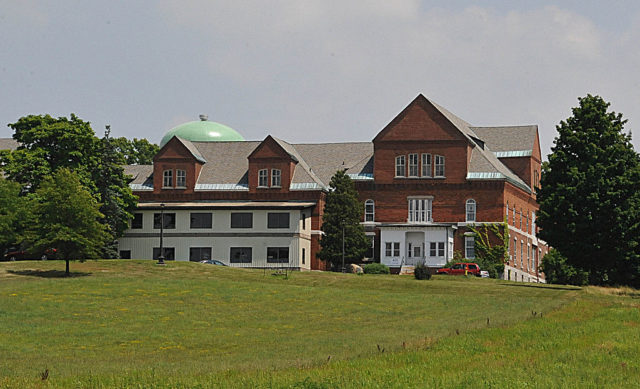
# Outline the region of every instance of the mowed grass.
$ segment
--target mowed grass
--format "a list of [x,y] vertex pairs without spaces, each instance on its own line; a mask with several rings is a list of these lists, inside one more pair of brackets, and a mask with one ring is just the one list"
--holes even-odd
[[[399,276],[360,276],[329,273],[293,273],[287,280],[261,270],[236,269],[193,263],[170,263],[163,268],[150,261],[91,261],[71,264],[73,278],[59,277],[65,263],[56,261],[0,263],[0,386],[11,387],[287,387],[398,387],[457,386],[545,387],[576,382],[597,387],[630,382],[630,377],[638,377],[640,322],[637,295],[613,296],[590,289],[560,288],[463,277],[437,277],[427,282]],[[43,382],[40,375],[48,369],[48,378]]]

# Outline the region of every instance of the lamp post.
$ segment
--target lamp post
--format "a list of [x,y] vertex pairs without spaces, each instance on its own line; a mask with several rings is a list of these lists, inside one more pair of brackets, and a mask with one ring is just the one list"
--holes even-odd
[[346,270],[345,267],[345,221],[343,218],[342,223],[342,271],[344,274]]
[[160,251],[157,264],[160,265],[165,265],[164,258],[163,238],[164,222],[164,203],[160,204],[161,211],[160,216],[161,214],[160,227],[160,247],[159,251]]

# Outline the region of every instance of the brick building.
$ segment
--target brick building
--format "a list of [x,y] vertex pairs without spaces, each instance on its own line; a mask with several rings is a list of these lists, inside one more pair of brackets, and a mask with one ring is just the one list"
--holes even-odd
[[541,258],[548,250],[545,243],[537,239],[535,220],[537,206],[534,189],[539,179],[541,160],[537,126],[474,127],[420,94],[370,142],[306,144],[291,144],[269,135],[262,141],[245,141],[235,131],[204,119],[170,131],[152,165],[125,167],[134,178],[131,185],[141,200],[131,227],[119,242],[122,257],[153,258],[159,255],[160,212],[165,214],[164,237],[165,256],[169,259],[194,260],[213,257],[233,266],[262,267],[285,266],[301,269],[325,269],[326,265],[317,258],[324,203],[331,175],[343,168],[354,181],[364,207],[363,223],[372,243],[368,256],[397,270],[404,264],[424,263],[431,267],[441,267],[458,252],[466,258],[474,258],[474,238],[468,226],[508,222],[509,259],[503,278],[521,281],[544,281],[537,269]]

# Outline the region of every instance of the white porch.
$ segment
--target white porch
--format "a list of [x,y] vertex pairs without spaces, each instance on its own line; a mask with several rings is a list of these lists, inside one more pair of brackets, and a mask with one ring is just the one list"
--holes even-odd
[[397,268],[403,265],[413,265],[424,264],[429,267],[443,267],[453,256],[453,239],[455,226],[447,224],[396,224],[392,225],[380,225],[380,255],[381,263],[393,268]]

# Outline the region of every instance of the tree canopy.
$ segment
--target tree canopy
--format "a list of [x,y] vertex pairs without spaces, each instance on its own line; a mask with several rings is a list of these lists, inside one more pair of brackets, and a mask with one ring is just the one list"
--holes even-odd
[[363,258],[370,244],[360,223],[362,219],[363,205],[358,199],[358,194],[352,181],[343,171],[339,171],[334,174],[330,182],[331,189],[327,195],[324,210],[322,229],[323,235],[320,242],[321,248],[317,255],[320,259],[328,261],[336,268],[342,268],[343,231],[344,227],[344,242],[345,264],[357,262]]
[[23,233],[31,218],[31,208],[27,197],[21,195],[21,188],[20,184],[4,179],[0,174],[0,255],[11,245],[20,243],[23,239]]
[[[11,152],[3,151],[0,155],[0,165],[8,179],[20,184],[24,193],[35,193],[45,180],[60,169],[68,169],[74,172],[84,187],[88,189],[96,202],[102,204],[101,213],[102,220],[107,226],[111,237],[103,252],[103,257],[116,257],[114,242],[123,234],[131,217],[131,213],[136,205],[136,199],[128,185],[129,178],[125,174],[122,166],[129,157],[139,160],[147,157],[134,157],[123,154],[120,148],[107,131],[104,138],[100,139],[95,134],[89,123],[72,114],[68,117],[53,118],[49,115],[31,115],[20,118],[17,122],[9,125],[14,131],[13,138],[20,143],[18,148]],[[153,147],[145,140],[134,140],[133,144],[146,153]]]
[[158,152],[160,148],[155,144],[151,143],[145,139],[136,139],[130,140],[124,137],[114,138],[113,137],[112,142],[118,154],[122,155],[124,164],[131,165],[139,165],[152,164],[153,158]]
[[55,249],[57,258],[66,260],[66,274],[69,275],[69,261],[100,257],[105,243],[109,241],[111,237],[107,230],[107,226],[99,221],[103,216],[99,211],[100,205],[92,195],[82,184],[77,174],[66,168],[60,168],[51,176],[45,177],[35,194],[34,221],[29,228],[27,234],[27,241],[37,252]]
[[567,264],[588,274],[589,284],[610,285],[618,284],[640,286],[640,160],[631,143],[631,137],[623,132],[625,121],[620,114],[608,111],[610,104],[598,96],[588,95],[579,99],[579,106],[572,109],[573,115],[556,126],[558,133],[547,162],[543,164],[541,182],[537,197],[540,207],[537,221],[541,229],[540,236],[564,256]]

